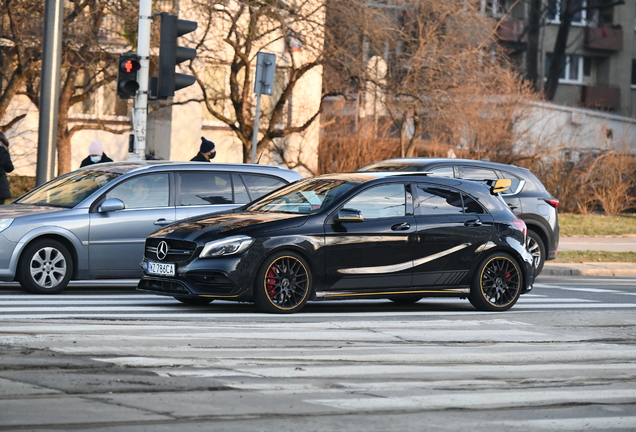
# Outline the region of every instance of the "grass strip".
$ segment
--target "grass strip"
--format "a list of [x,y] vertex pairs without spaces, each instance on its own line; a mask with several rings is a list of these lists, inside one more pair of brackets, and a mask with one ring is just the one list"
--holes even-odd
[[632,214],[613,215],[587,214],[588,215],[570,214],[559,214],[560,236],[603,236],[612,235],[616,236],[627,235],[636,235],[636,215]]

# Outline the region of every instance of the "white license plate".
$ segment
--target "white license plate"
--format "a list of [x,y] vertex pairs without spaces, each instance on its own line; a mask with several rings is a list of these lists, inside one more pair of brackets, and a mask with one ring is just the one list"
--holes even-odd
[[166,276],[175,276],[175,264],[166,264],[151,262],[147,262],[147,273],[155,275]]

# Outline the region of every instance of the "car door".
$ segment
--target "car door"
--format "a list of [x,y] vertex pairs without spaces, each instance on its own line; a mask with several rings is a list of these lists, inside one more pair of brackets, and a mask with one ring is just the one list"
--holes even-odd
[[375,292],[389,288],[403,288],[411,286],[412,263],[413,246],[410,238],[415,231],[415,222],[412,212],[412,198],[405,183],[390,183],[371,187],[359,193],[339,208],[359,211],[364,219],[362,222],[338,222],[332,221],[325,224],[326,239],[325,244],[326,284],[328,290],[340,290],[366,292]]
[[88,241],[90,271],[96,277],[135,277],[143,274],[139,265],[143,257],[143,249],[146,237],[154,231],[175,220],[175,208],[170,202],[170,173],[155,173],[136,176],[119,183],[105,194],[105,199],[117,198],[124,202],[125,208],[121,210],[103,213],[97,212],[90,212],[89,243]]
[[416,239],[414,243],[414,257],[413,286],[418,287],[434,287],[459,285],[468,283],[467,278],[470,269],[479,257],[481,248],[490,238],[494,228],[492,216],[473,198],[457,189],[429,183],[415,183],[414,188],[414,215],[416,222]]

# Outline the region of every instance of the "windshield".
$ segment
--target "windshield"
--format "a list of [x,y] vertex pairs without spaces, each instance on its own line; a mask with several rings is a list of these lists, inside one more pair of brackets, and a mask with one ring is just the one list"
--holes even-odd
[[68,208],[72,208],[99,189],[122,174],[113,172],[93,170],[79,170],[61,176],[33,190],[23,197],[14,202],[14,203]]
[[279,190],[251,204],[246,210],[248,211],[271,212],[279,212],[299,214],[309,214],[314,213],[326,207],[349,190],[357,185],[357,183],[351,183],[341,180],[319,179],[310,179],[301,181]]

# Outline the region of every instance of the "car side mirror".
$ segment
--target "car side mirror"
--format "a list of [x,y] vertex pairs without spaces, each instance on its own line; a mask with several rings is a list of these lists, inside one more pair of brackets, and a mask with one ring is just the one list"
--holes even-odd
[[125,209],[125,204],[120,199],[116,198],[109,198],[104,201],[98,208],[98,212],[104,213],[121,210]]
[[342,208],[344,209],[339,210],[336,220],[338,222],[363,222],[364,220],[361,211],[353,209]]

